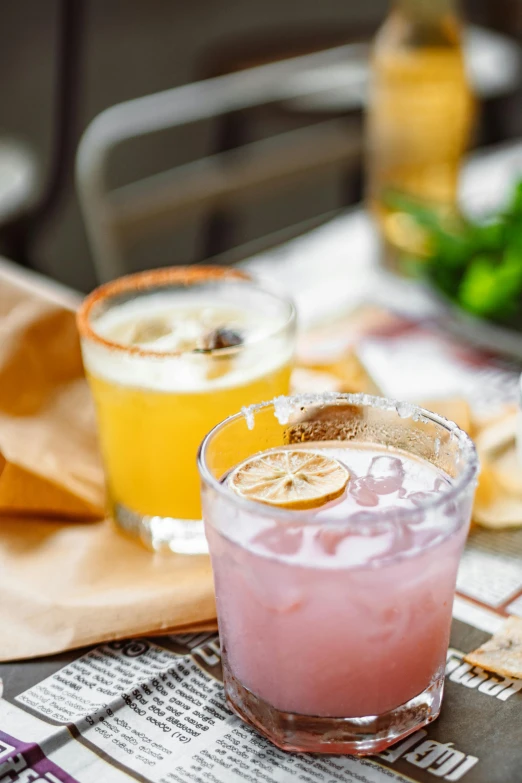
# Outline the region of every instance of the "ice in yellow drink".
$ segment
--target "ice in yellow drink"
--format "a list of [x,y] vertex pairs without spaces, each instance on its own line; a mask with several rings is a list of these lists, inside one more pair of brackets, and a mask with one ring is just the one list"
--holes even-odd
[[[294,311],[290,303],[261,288],[244,276],[222,269],[177,269],[128,277],[110,284],[91,296],[80,315],[84,361],[97,410],[100,441],[105,464],[112,515],[118,523],[156,549],[166,545],[177,551],[199,550],[202,544],[197,527],[201,514],[196,457],[200,441],[213,426],[244,405],[263,401],[288,392],[294,332]],[[136,285],[121,290],[125,280]]]

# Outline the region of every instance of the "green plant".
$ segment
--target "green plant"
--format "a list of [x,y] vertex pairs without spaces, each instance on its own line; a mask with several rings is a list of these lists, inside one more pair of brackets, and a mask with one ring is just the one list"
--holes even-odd
[[447,297],[469,312],[505,325],[522,330],[522,180],[516,186],[507,207],[497,214],[482,222],[471,220],[459,214],[441,214],[440,210],[431,209],[409,197],[398,193],[390,193],[387,202],[389,206],[409,215],[425,233],[425,253],[421,259],[404,259],[411,271],[412,266]]

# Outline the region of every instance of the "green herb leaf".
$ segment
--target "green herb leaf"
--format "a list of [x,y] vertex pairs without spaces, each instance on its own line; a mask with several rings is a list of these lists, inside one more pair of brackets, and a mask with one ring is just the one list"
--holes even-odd
[[424,203],[404,194],[388,192],[386,204],[392,208],[406,213],[427,233],[427,256],[419,264],[427,278],[448,297],[470,312],[482,317],[522,329],[522,180],[515,187],[507,208],[483,221],[471,221],[457,214],[444,213],[439,209],[431,209]]

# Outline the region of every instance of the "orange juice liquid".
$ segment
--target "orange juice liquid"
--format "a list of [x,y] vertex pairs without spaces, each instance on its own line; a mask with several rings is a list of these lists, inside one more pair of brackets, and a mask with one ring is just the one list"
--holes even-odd
[[[186,291],[152,293],[117,305],[100,316],[94,326],[100,337],[124,347],[119,349],[92,341],[83,343],[84,360],[97,411],[99,434],[113,516],[118,520],[126,516],[186,520],[201,520],[200,487],[196,464],[197,451],[204,436],[218,423],[244,406],[272,399],[289,391],[294,330],[284,331],[286,314],[278,312],[274,304],[269,314],[257,309],[244,292],[239,291],[233,304],[219,301],[219,296]],[[233,330],[241,336],[239,345],[220,349],[204,347],[208,334],[215,334],[216,328]],[[127,346],[140,349],[134,352],[125,350]]]
[[226,388],[185,392],[164,392],[115,384],[89,373],[89,380],[97,408],[101,445],[107,474],[110,499],[112,506],[122,505],[142,514],[185,519],[201,519],[199,479],[196,468],[196,455],[203,437],[219,422],[248,404],[264,401],[288,393],[290,380],[290,361],[276,369],[243,384]]

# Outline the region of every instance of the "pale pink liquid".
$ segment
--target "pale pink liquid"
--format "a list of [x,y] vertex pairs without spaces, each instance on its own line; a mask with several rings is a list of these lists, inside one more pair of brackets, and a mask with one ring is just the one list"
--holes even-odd
[[231,672],[250,691],[280,711],[323,717],[358,717],[383,714],[423,692],[443,670],[449,638],[452,605],[459,557],[468,526],[462,524],[462,511],[453,505],[427,515],[422,510],[406,523],[400,519],[400,510],[418,508],[421,502],[450,488],[449,479],[432,465],[391,452],[348,448],[319,449],[342,461],[352,474],[345,496],[313,513],[295,512],[295,524],[251,516],[216,497],[205,510],[215,580],[221,638]]

